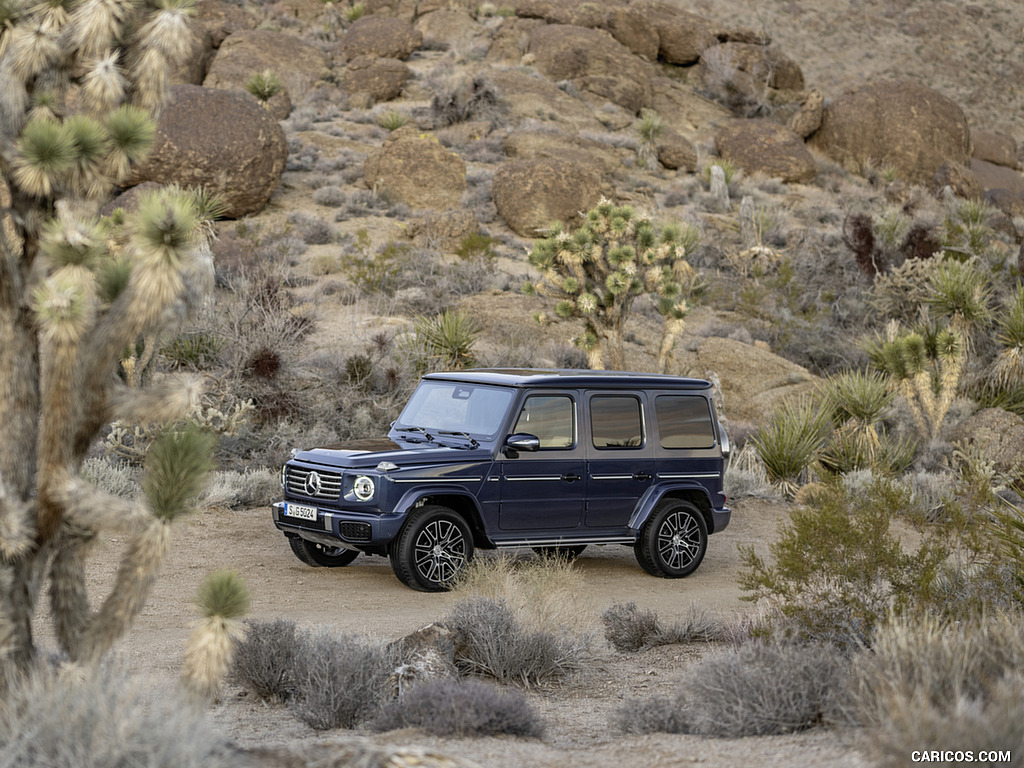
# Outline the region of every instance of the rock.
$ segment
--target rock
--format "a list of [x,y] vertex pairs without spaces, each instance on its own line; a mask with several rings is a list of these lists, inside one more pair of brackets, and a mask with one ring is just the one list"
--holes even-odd
[[988,190],[1000,188],[1005,189],[1014,194],[1024,193],[1024,175],[1013,169],[978,159],[971,159],[970,167],[984,190]]
[[563,90],[542,76],[511,68],[488,70],[486,75],[496,88],[502,103],[508,110],[509,116],[513,123],[523,120],[549,119],[561,129],[577,132],[584,131],[604,131],[603,126],[586,103]]
[[939,194],[946,186],[959,198],[975,200],[981,199],[983,195],[983,190],[976,175],[966,166],[953,162],[947,162],[937,169],[929,185],[929,190],[934,194]]
[[634,54],[652,62],[657,61],[659,49],[659,36],[655,24],[644,14],[636,9],[628,7],[613,7],[607,11],[603,20],[602,26],[619,42]]
[[688,65],[696,63],[704,50],[726,37],[726,30],[717,24],[701,17],[657,0],[642,0],[629,5],[652,23],[658,35],[659,46],[658,57],[671,64]]
[[381,149],[367,158],[364,164],[365,183],[369,187],[385,194],[390,201],[404,203],[415,209],[444,210],[457,207],[466,188],[466,164],[459,156],[444,148],[432,136],[420,136],[413,128],[405,127],[391,133]]
[[810,144],[841,164],[857,172],[869,165],[894,168],[900,177],[913,184],[927,184],[940,166],[950,161],[967,166],[970,143],[969,127],[963,112],[956,103],[934,90],[912,81],[891,81],[866,85],[838,97],[824,109],[821,128],[808,139]]
[[482,32],[482,27],[467,11],[440,9],[421,16],[416,20],[414,26],[421,34],[425,45],[449,44],[460,41],[468,41]]
[[984,191],[984,197],[985,201],[1001,211],[1012,219],[1019,217],[1024,218],[1024,193],[1016,194],[1002,188],[997,188]]
[[950,439],[952,443],[962,442],[977,449],[987,459],[993,462],[996,472],[1004,474],[1012,474],[1024,470],[1024,419],[1010,412],[997,408],[984,408],[954,427]]
[[492,197],[499,215],[513,231],[524,237],[534,238],[559,220],[572,225],[578,218],[579,212],[588,210],[596,204],[601,196],[601,177],[595,168],[563,160],[548,158],[544,159],[505,162],[495,173],[492,184]]
[[504,142],[504,150],[508,157],[517,160],[527,160],[548,158],[565,160],[576,164],[597,166],[602,176],[610,176],[622,167],[622,162],[616,150],[608,145],[598,141],[560,132],[542,131],[514,131],[507,136]]
[[255,29],[260,20],[250,12],[237,5],[219,0],[206,0],[196,5],[193,19],[198,22],[210,33],[213,49],[219,48],[225,39],[236,32]]
[[696,171],[698,167],[698,157],[696,148],[693,143],[677,132],[671,129],[665,129],[658,138],[655,145],[659,162],[666,168],[672,170],[680,170],[691,173]]
[[286,164],[288,148],[284,133],[279,124],[257,100],[247,93],[176,84],[169,89],[168,98],[159,117],[153,149],[147,159],[134,170],[128,187],[147,181],[189,187],[201,185],[224,200],[227,218],[240,218],[261,212],[278,185]]
[[371,15],[362,17],[353,23],[341,38],[340,45],[341,54],[346,61],[364,55],[405,60],[422,45],[423,35],[412,24],[401,19],[377,15]]
[[348,94],[365,93],[375,102],[386,102],[398,97],[411,74],[409,67],[401,60],[390,58],[380,58],[364,55],[351,59],[340,77],[340,84]]
[[189,32],[189,52],[168,74],[168,84],[182,84],[201,85],[206,75],[208,67],[214,56],[213,35],[199,20],[193,17],[188,17],[185,22]]
[[668,77],[656,75],[650,78],[654,95],[654,109],[668,125],[694,133],[732,118],[732,113],[723,106],[696,93],[693,88]]
[[716,141],[719,154],[750,174],[759,173],[790,183],[807,183],[813,180],[817,173],[817,166],[813,157],[799,137],[787,128],[767,121],[757,120],[735,120],[725,125],[717,134]]
[[806,139],[821,127],[824,101],[823,95],[817,90],[812,90],[805,97],[798,110],[790,119],[788,125],[791,131],[801,138]]
[[999,132],[974,129],[970,132],[973,147],[972,158],[978,160],[1013,169],[1018,166],[1018,148],[1016,140],[1012,137]]
[[731,421],[743,421],[761,425],[784,400],[808,394],[814,391],[818,379],[802,367],[788,361],[764,348],[728,338],[708,337],[701,341],[695,350],[687,354],[683,361],[689,375],[705,379],[715,374],[722,385],[725,412]]
[[515,5],[516,15],[522,18],[542,19],[551,24],[569,25],[590,28],[599,28],[603,26],[605,17],[605,10],[598,3],[581,3],[576,0],[518,0]]
[[568,25],[550,24],[530,30],[528,52],[534,56],[537,68],[552,80],[570,80],[579,88],[622,107],[636,115],[642,108],[652,106],[653,96],[647,69],[641,61],[607,32]]
[[234,33],[224,40],[212,62],[203,85],[209,88],[230,89],[244,91],[252,75],[269,70],[276,74],[292,100],[300,100],[316,82],[324,79],[329,71],[329,61],[319,48],[302,40],[295,35],[267,30],[242,30]]
[[478,233],[480,229],[479,223],[470,211],[462,209],[455,209],[444,211],[428,211],[408,222],[404,233],[421,247],[428,247],[450,253],[455,251],[466,237]]
[[742,81],[748,83],[747,88],[752,92],[763,92],[767,89],[803,91],[805,84],[805,80],[801,69],[797,63],[777,49],[749,43],[726,42],[706,48],[703,52],[696,72],[701,78],[708,67],[707,60],[714,60],[716,67],[728,66],[745,75]]

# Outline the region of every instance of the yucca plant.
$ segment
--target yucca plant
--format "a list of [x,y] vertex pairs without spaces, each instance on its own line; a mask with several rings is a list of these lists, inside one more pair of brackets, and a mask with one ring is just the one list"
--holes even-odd
[[[0,189],[4,189],[0,220],[0,413],[6,439],[0,453],[0,695],[39,655],[31,632],[39,593],[47,588],[58,650],[77,662],[95,662],[122,636],[140,611],[169,546],[171,521],[189,508],[209,460],[209,439],[168,432],[147,459],[146,494],[134,502],[106,493],[79,474],[85,457],[111,422],[167,424],[184,417],[199,395],[197,381],[171,378],[138,387],[128,386],[122,361],[125,350],[180,324],[199,308],[214,284],[208,225],[196,195],[172,188],[141,196],[137,212],[100,217],[100,210],[148,151],[155,135],[154,112],[163,104],[168,73],[190,51],[186,22],[193,0],[135,3],[114,0],[84,3],[0,3]],[[127,543],[108,595],[98,603],[89,599],[85,567],[91,544],[103,531],[114,532]]]
[[536,242],[528,258],[531,264],[541,272],[541,281],[525,286],[527,292],[536,292],[556,299],[555,314],[564,319],[579,319],[584,331],[573,340],[576,345],[587,352],[591,368],[625,368],[624,334],[626,322],[635,298],[650,295],[664,321],[659,352],[659,369],[664,370],[675,341],[681,333],[689,310],[686,297],[696,288],[696,275],[686,259],[688,245],[692,245],[697,231],[692,227],[670,224],[659,228],[649,219],[627,206],[618,206],[603,198],[597,206],[586,213],[583,226],[573,231],[560,224],[554,226],[549,236]]
[[931,272],[929,282],[929,293],[924,297],[925,304],[938,311],[941,317],[947,318],[968,348],[972,348],[972,336],[991,321],[993,313],[990,305],[991,295],[991,283],[982,265],[976,260],[959,261],[951,258],[944,258],[937,269]]
[[800,487],[809,481],[811,468],[819,459],[824,440],[832,429],[829,411],[821,408],[812,398],[804,398],[787,402],[775,410],[767,422],[750,437],[774,489],[785,497],[792,497]]
[[410,120],[409,114],[396,109],[392,109],[384,112],[378,116],[377,121],[378,125],[388,131],[392,132],[408,124]]
[[272,70],[268,69],[261,72],[255,73],[250,77],[245,86],[246,91],[247,91],[263,103],[267,102],[283,90],[284,87],[280,80],[279,76]]
[[342,15],[344,19],[350,23],[357,21],[365,14],[366,7],[364,2],[356,2],[349,7],[342,10]]
[[992,376],[994,385],[1001,390],[1011,390],[1024,385],[1024,292],[1018,286],[1008,299],[1005,309],[996,319],[996,338],[1002,347],[993,365]]
[[425,367],[432,370],[457,369],[469,368],[475,365],[476,359],[473,349],[481,328],[475,320],[460,310],[454,312],[447,310],[432,318],[420,317],[415,321],[415,339],[423,348],[427,358]]
[[640,140],[637,152],[637,163],[640,167],[647,168],[657,167],[657,152],[656,145],[658,139],[664,131],[665,127],[664,120],[652,109],[643,109],[641,115],[641,119],[637,127]]

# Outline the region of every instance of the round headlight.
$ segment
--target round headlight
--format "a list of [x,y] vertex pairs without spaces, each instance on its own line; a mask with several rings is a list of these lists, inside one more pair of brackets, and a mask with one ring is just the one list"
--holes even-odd
[[356,498],[361,501],[368,501],[373,497],[375,488],[373,479],[366,476],[357,476],[353,484],[353,492]]

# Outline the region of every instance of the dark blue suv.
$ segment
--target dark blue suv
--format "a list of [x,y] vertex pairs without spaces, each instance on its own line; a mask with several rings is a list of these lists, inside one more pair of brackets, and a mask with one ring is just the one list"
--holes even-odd
[[661,375],[607,371],[483,369],[426,375],[385,439],[358,441],[296,452],[282,469],[283,501],[273,504],[273,518],[299,559],[312,566],[345,566],[361,553],[388,556],[396,576],[411,588],[427,591],[446,590],[478,548],[527,547],[574,557],[593,544],[631,545],[642,568],[655,576],[678,579],[695,571],[705,554],[708,534],[723,530],[731,519],[723,489],[723,471],[729,443],[716,417],[708,381]]

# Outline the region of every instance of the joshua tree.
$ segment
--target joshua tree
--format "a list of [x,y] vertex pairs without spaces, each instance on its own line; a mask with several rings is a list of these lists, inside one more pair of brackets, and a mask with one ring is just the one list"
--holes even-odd
[[581,318],[585,330],[574,342],[587,352],[591,367],[621,369],[625,366],[623,340],[625,324],[634,300],[641,295],[651,295],[664,321],[658,368],[664,372],[674,342],[682,331],[687,310],[686,295],[694,280],[694,272],[685,258],[688,250],[696,244],[698,235],[693,228],[673,225],[657,229],[649,219],[639,216],[629,207],[620,207],[602,199],[595,208],[586,213],[584,225],[572,232],[557,224],[549,236],[537,242],[529,257],[530,263],[541,271],[541,281],[526,288],[558,299],[554,312],[563,318]]
[[[169,522],[187,509],[208,464],[211,439],[195,431],[169,431],[149,449],[143,498],[135,503],[112,497],[83,480],[78,471],[88,450],[109,421],[164,424],[180,418],[197,395],[194,382],[163,380],[139,387],[120,364],[127,348],[188,316],[212,286],[212,265],[200,196],[169,190],[142,197],[135,214],[100,218],[99,209],[147,150],[155,133],[154,114],[163,100],[167,70],[188,49],[185,19],[193,0],[0,0],[0,419],[6,434],[0,450],[0,693],[37,655],[30,625],[45,583],[60,650],[79,662],[97,659],[124,633],[142,607],[169,543]],[[112,590],[95,612],[88,607],[84,561],[98,531],[111,529],[126,533],[129,540]]]

